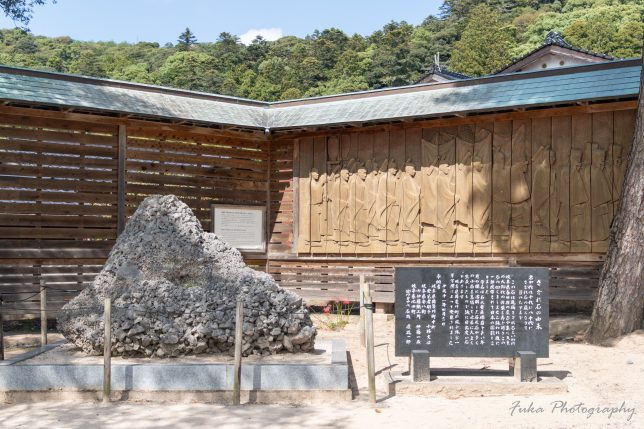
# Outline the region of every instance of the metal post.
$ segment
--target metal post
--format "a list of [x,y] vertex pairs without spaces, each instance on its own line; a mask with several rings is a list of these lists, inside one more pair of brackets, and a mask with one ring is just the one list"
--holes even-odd
[[46,309],[47,305],[47,295],[46,288],[42,279],[40,281],[40,308],[41,330],[41,347],[42,347],[48,344],[47,337],[47,313]]
[[2,299],[0,297],[0,360],[4,360],[4,343],[3,324],[3,313],[2,309],[3,303]]
[[104,303],[104,363],[103,386],[103,396],[102,398],[103,402],[110,402],[111,386],[111,298],[106,297]]
[[242,346],[243,322],[243,301],[238,297],[236,308],[235,333],[234,365],[233,382],[233,405],[240,405],[240,390]]
[[360,283],[359,306],[359,326],[360,344],[361,348],[366,348],[365,319],[364,303],[365,285],[365,281],[364,274],[360,274]]
[[370,290],[370,286],[366,284],[365,289],[364,300],[365,314],[367,359],[369,399],[372,404],[376,404],[375,368],[374,351],[373,311],[373,305]]

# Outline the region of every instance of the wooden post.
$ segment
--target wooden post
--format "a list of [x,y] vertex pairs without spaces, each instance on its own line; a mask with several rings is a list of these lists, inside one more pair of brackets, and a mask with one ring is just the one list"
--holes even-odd
[[299,139],[295,139],[293,143],[293,168],[292,193],[293,197],[292,216],[292,234],[293,238],[291,247],[291,251],[295,253],[297,252],[299,240],[299,198],[300,200],[299,191],[300,164],[299,157]]
[[103,396],[102,398],[103,402],[110,402],[111,386],[111,298],[106,297],[104,301],[104,363],[103,386]]
[[241,360],[242,348],[243,320],[243,303],[240,297],[237,301],[236,311],[235,332],[234,366],[233,381],[233,405],[240,405]]
[[364,305],[365,309],[366,341],[367,360],[369,399],[372,404],[376,404],[375,368],[374,351],[373,311],[373,304],[370,291],[370,286],[365,284]]
[[366,348],[365,319],[364,299],[365,289],[365,281],[364,274],[360,274],[360,283],[359,306],[359,326],[360,344],[361,348]]
[[3,324],[3,308],[2,310],[3,302],[1,298],[0,301],[0,360],[4,360],[4,343]]
[[264,236],[265,242],[265,247],[264,251],[266,259],[265,264],[265,272],[269,273],[270,266],[269,247],[271,240],[271,179],[272,161],[271,154],[272,150],[271,143],[272,137],[266,143],[266,149],[268,157],[267,160],[267,171],[266,204],[264,224],[265,230]]
[[46,309],[47,305],[47,297],[46,288],[42,279],[40,281],[40,308],[41,330],[41,348],[48,344],[47,337],[47,313]]
[[127,133],[125,125],[118,125],[118,158],[117,181],[117,235],[120,235],[125,226],[125,221],[126,217],[125,208],[126,166],[126,155]]

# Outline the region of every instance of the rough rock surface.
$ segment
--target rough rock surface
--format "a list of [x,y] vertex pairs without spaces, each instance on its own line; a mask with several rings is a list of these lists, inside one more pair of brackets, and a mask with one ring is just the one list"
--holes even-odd
[[214,234],[205,232],[189,207],[174,196],[152,196],[145,199],[130,219],[111,252],[105,265],[91,285],[63,307],[58,318],[59,329],[67,339],[89,354],[103,353],[103,305],[105,296],[112,297],[112,354],[128,356],[170,357],[189,354],[231,352],[234,347],[234,326],[236,298],[241,297],[244,304],[243,355],[307,351],[313,350],[316,331],[300,297],[281,288],[268,274],[256,271],[246,266],[240,253]]

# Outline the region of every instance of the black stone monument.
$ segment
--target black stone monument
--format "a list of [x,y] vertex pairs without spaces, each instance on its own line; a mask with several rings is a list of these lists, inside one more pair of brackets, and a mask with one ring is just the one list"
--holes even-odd
[[433,357],[501,357],[516,358],[521,353],[533,352],[535,357],[548,357],[549,283],[549,268],[430,267],[402,267],[395,270],[395,312],[396,316],[395,345],[395,356],[411,356],[413,351],[426,350]]

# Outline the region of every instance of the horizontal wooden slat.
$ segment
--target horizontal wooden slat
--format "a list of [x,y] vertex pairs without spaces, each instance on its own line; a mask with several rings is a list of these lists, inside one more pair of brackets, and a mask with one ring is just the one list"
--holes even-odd
[[[0,136],[13,139],[33,140],[42,142],[43,147],[52,142],[66,142],[84,144],[87,146],[94,145],[101,145],[107,147],[112,147],[116,145],[116,140],[115,136],[96,134],[90,134],[82,132],[76,132],[60,130],[53,130],[26,128],[0,127]],[[89,150],[98,150],[95,147]]]

